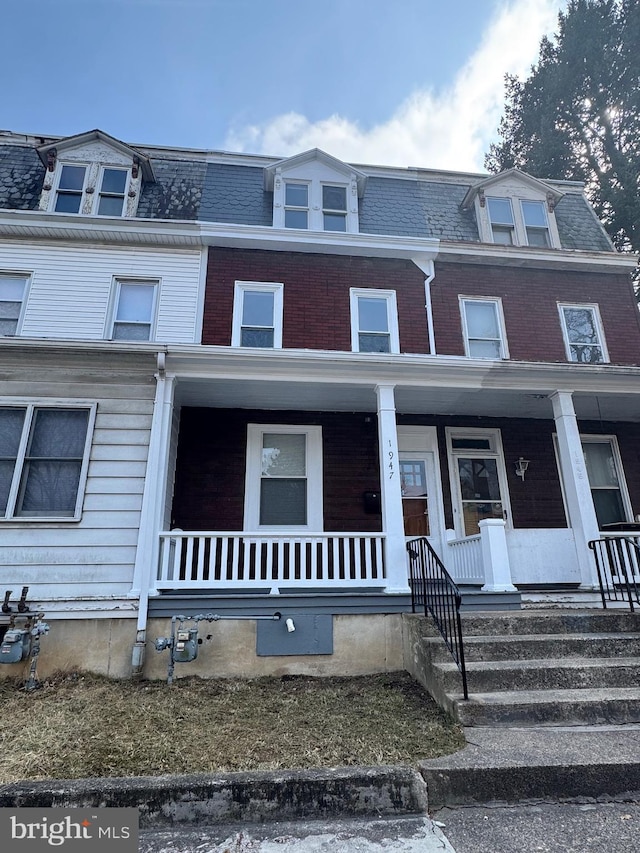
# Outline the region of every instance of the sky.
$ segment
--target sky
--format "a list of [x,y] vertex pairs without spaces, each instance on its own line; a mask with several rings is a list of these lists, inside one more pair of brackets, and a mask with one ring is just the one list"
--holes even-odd
[[495,139],[504,101],[504,75],[509,72],[524,78],[536,60],[541,37],[556,30],[558,12],[567,6],[564,0],[365,0],[0,0],[0,128],[20,133],[64,136],[98,128],[128,143],[234,151],[283,157],[317,147],[348,162],[483,172],[484,153]]

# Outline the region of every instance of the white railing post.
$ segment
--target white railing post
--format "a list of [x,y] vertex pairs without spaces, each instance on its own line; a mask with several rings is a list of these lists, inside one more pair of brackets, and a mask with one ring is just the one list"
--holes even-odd
[[517,591],[511,580],[511,573],[505,529],[505,523],[503,519],[487,518],[479,522],[482,556],[485,582],[482,588],[482,592],[513,592]]
[[376,385],[382,513],[383,530],[386,535],[385,553],[387,593],[410,593],[408,581],[408,561],[403,518],[395,405],[393,385]]

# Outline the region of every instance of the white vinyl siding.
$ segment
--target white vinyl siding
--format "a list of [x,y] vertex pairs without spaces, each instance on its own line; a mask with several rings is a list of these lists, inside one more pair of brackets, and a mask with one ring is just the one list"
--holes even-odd
[[[14,382],[0,382],[0,399],[3,405],[25,403],[62,405],[65,400],[76,405],[97,406],[80,520],[48,521],[14,519],[1,522],[0,563],[3,567],[3,581],[8,588],[30,585],[30,599],[56,599],[126,597],[132,584],[153,407],[154,386],[145,373],[126,371],[116,379],[101,379],[94,364],[96,379],[89,383],[86,373],[76,374],[68,370],[45,370],[43,359],[28,359],[16,373]],[[28,377],[47,373],[47,381],[29,381]]]
[[28,301],[23,316],[20,332],[21,337],[40,337],[79,340],[103,339],[109,330],[113,283],[115,279],[151,279],[160,281],[156,321],[155,340],[160,342],[193,343],[199,340],[198,312],[201,283],[201,265],[206,263],[206,251],[192,250],[136,249],[94,246],[78,247],[8,243],[3,246],[0,271],[18,269],[32,271]]

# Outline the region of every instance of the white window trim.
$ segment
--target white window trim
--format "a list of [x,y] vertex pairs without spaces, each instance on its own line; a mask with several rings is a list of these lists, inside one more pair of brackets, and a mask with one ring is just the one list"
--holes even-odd
[[[513,246],[520,247],[529,247],[528,239],[522,206],[522,202],[540,202],[544,207],[548,229],[549,249],[561,249],[561,244],[554,211],[549,210],[546,198],[542,198],[539,194],[528,196],[502,191],[497,187],[492,187],[485,197],[485,206],[481,205],[479,197],[475,202],[477,219],[482,240],[497,246],[503,245],[494,241],[488,202],[489,198],[510,200],[514,222]],[[541,249],[542,247],[532,246],[533,249]]]
[[85,171],[83,186],[80,195],[80,203],[78,212],[74,214],[69,213],[59,212],[63,215],[81,215],[85,206],[91,166],[90,162],[69,160],[61,160],[56,163],[56,169],[51,193],[50,208],[51,212],[56,212],[56,204],[59,190],[59,186],[64,166],[83,167]]
[[[342,174],[335,175],[329,170],[318,170],[315,164],[309,164],[309,178],[302,174],[296,168],[296,174],[289,176],[284,172],[278,172],[275,178],[273,196],[273,227],[285,229],[285,187],[286,183],[297,184],[305,184],[308,188],[308,221],[306,231],[320,231],[324,233],[359,233],[358,195],[357,182],[355,175],[350,178]],[[325,231],[324,226],[323,193],[323,186],[345,187],[346,193],[346,232]],[[293,207],[291,209],[304,209]],[[297,229],[286,229],[294,231]]]
[[[101,195],[102,184],[105,170],[110,169],[125,172],[125,185],[122,198],[123,199],[122,210],[120,217],[125,217],[127,210],[127,203],[128,195],[131,183],[131,170],[132,169],[120,164],[101,163],[95,189],[93,206],[92,210],[95,215],[104,216],[111,216],[111,218],[117,218],[110,214],[99,214],[98,212]],[[106,197],[120,197],[119,195],[107,193]]]
[[[616,435],[610,434],[596,434],[580,433],[579,437],[581,444],[586,443],[607,443],[611,448],[619,483],[619,487],[624,510],[628,520],[634,520],[633,509],[627,485],[624,469]],[[560,463],[557,433],[553,433],[553,443],[561,489],[565,515],[568,524],[569,516],[564,480],[562,476],[562,469]],[[585,474],[586,472],[586,461],[585,464]],[[592,488],[589,482],[590,491]]]
[[493,303],[497,309],[497,314],[500,337],[500,348],[501,352],[499,358],[504,360],[510,358],[508,346],[502,301],[501,297],[494,297],[463,295],[459,295],[459,302],[465,351],[465,355],[470,358],[476,358],[481,359],[484,357],[474,356],[470,356],[469,336],[465,306],[465,302],[482,302]]
[[[323,532],[323,500],[322,431],[322,426],[269,424],[247,424],[246,469],[244,511],[244,530],[276,533],[309,532]],[[262,446],[264,433],[302,434],[306,436],[307,521],[306,525],[277,526],[273,525],[260,525],[260,483],[262,472]]]
[[[398,317],[396,291],[371,288],[350,288],[351,341],[352,352],[360,352],[359,345],[359,336],[360,332],[358,299],[362,297],[367,298],[376,298],[386,300],[388,326],[390,343],[390,354],[398,354],[400,351]],[[365,353],[369,355],[383,355],[386,353]]]
[[[117,340],[122,343],[131,343],[129,344],[152,342],[156,340],[157,326],[160,298],[161,278],[155,278],[149,279],[123,275],[118,275],[113,277],[111,290],[112,294],[110,309],[108,315],[109,319],[105,336],[109,340]],[[136,284],[153,286],[154,293],[150,324],[150,333],[148,341],[122,338],[115,339],[113,336],[120,295],[121,284]]]
[[595,323],[599,339],[599,345],[602,351],[602,359],[601,364],[605,363],[609,363],[609,356],[601,317],[598,303],[571,303],[563,302],[558,304],[557,302],[561,326],[567,359],[571,364],[577,364],[588,365],[589,363],[578,362],[572,359],[571,354],[571,344],[569,340],[569,336],[564,313],[564,309],[592,310],[594,315]]
[[[0,523],[27,524],[50,522],[77,522],[81,520],[88,473],[89,461],[98,404],[92,402],[57,400],[53,403],[49,400],[11,400],[2,401],[2,408],[14,408],[26,410],[22,433],[6,508],[4,515],[0,515]],[[87,427],[75,507],[73,516],[23,516],[14,514],[22,477],[25,456],[33,422],[35,410],[46,408],[56,410],[81,409],[88,412]]]
[[0,280],[4,277],[11,278],[20,278],[25,279],[25,286],[20,311],[17,320],[16,332],[12,335],[0,335],[0,337],[17,337],[21,335],[22,328],[26,311],[27,302],[32,282],[33,273],[20,271],[4,270],[0,270]]
[[[242,317],[243,313],[244,293],[248,291],[255,291],[270,292],[274,294],[273,313],[274,342],[273,349],[281,349],[283,334],[283,297],[284,283],[274,282],[236,281],[234,287],[231,346],[236,347],[241,347]],[[272,348],[259,348],[263,350]]]
[[[503,516],[507,529],[512,528],[512,516],[507,478],[501,434],[501,430],[496,428],[478,428],[446,427],[446,440],[449,476],[455,534],[460,538],[466,538],[458,472],[456,462],[458,455],[467,458],[495,458],[497,462],[497,469],[503,512]],[[490,449],[452,448],[453,439],[459,438],[488,439],[490,443]]]

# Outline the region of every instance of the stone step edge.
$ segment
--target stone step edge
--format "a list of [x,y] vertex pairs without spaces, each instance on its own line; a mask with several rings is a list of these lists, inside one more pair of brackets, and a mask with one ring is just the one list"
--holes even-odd
[[[501,671],[547,669],[565,669],[570,670],[584,668],[594,669],[605,668],[640,668],[640,658],[636,657],[615,658],[607,657],[584,657],[574,656],[562,658],[518,659],[475,661],[467,661],[465,665],[467,672]],[[458,665],[453,661],[444,661],[432,662],[433,668],[444,673],[454,672],[459,673]]]
[[492,707],[500,704],[519,705],[523,706],[550,703],[567,703],[597,704],[604,702],[627,701],[640,701],[640,687],[610,687],[600,688],[586,687],[581,688],[526,690],[479,692],[469,693],[469,700],[464,700],[462,693],[448,693],[449,698],[463,706],[473,704],[477,706]]
[[0,785],[0,808],[27,808],[60,807],[64,808],[139,807],[141,829],[180,824],[220,824],[238,821],[253,822],[307,818],[424,815],[427,811],[427,790],[423,777],[414,767],[400,766],[321,768],[314,770],[293,770],[171,776],[35,781]]
[[555,802],[590,799],[625,799],[637,801],[640,790],[640,762],[621,764],[599,762],[592,764],[577,764],[565,765],[549,764],[510,766],[447,767],[418,765],[427,786],[430,810],[448,806],[476,805],[498,803],[510,803],[551,800]]

